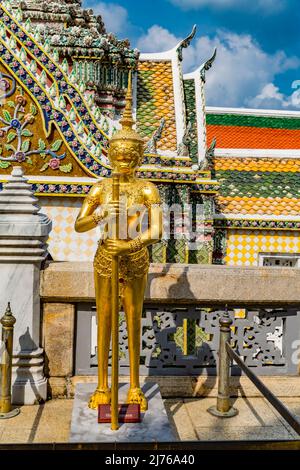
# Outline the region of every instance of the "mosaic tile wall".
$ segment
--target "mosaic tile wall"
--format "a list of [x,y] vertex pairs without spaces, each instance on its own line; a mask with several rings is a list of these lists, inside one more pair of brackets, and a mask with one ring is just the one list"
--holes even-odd
[[150,138],[153,132],[158,129],[162,118],[166,119],[165,128],[158,144],[159,149],[175,151],[177,147],[176,128],[175,110],[173,84],[172,65],[170,61],[161,61],[157,62],[145,61],[139,62],[137,93],[137,120],[139,132],[144,136]]
[[74,229],[74,224],[82,204],[84,198],[48,198],[44,197],[39,199],[39,203],[41,207],[41,211],[46,214],[52,220],[53,226],[48,242],[48,250],[54,261],[92,261],[97,248],[97,241],[98,239],[96,229],[85,233],[77,233]]
[[257,230],[250,231],[244,230],[229,230],[227,236],[227,248],[225,262],[227,265],[248,266],[258,266],[259,253],[300,253],[300,241],[299,232],[295,231],[289,231]]
[[[75,232],[74,227],[75,221],[83,202],[84,198],[72,197],[40,197],[39,202],[42,212],[46,214],[52,220],[53,226],[48,242],[48,249],[50,254],[54,261],[92,261],[97,248],[97,242],[100,237],[100,231],[92,230],[85,233],[79,233]],[[211,244],[212,246],[210,226],[205,225],[205,229],[199,235],[199,249],[190,251],[185,239],[175,239],[171,236],[169,240],[162,241],[153,245],[150,249],[150,258],[153,263],[198,263],[202,264],[211,263]],[[194,203],[202,201],[198,194],[190,194],[188,185],[158,185],[162,199],[170,205],[190,202]],[[206,217],[211,220],[212,201],[209,196],[204,203],[207,212]],[[170,228],[172,233],[175,228],[173,219],[171,221]],[[179,225],[175,230],[178,234]],[[166,229],[168,224],[166,219]]]

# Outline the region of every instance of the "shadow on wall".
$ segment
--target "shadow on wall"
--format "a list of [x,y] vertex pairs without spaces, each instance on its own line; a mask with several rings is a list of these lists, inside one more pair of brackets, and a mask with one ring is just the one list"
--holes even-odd
[[[178,277],[176,277],[176,282],[169,287],[167,297],[171,303],[174,301],[178,302],[178,295],[179,291],[184,293],[184,298],[192,301],[193,299],[197,300],[194,295],[191,289],[187,274],[189,269],[188,265],[181,265],[185,267],[184,268],[182,274]],[[158,273],[152,273],[154,272],[149,273],[148,280],[148,284],[146,290],[145,297],[148,298],[150,297],[151,288],[151,284],[158,279],[166,277],[169,273],[172,264],[168,263],[163,265],[162,271]],[[180,266],[180,264],[177,265]]]
[[29,363],[32,356],[32,351],[36,350],[37,346],[34,341],[33,341],[29,331],[29,327],[27,327],[26,332],[19,337],[19,341],[20,349],[18,360],[14,363],[14,367],[16,371],[15,382],[14,380],[13,386],[17,391],[17,399],[19,403],[24,403],[25,399],[26,389],[28,386],[32,389],[33,393],[36,398],[36,403],[41,403],[44,401],[39,392],[35,384],[34,378],[28,366],[29,365],[32,367],[34,365]]
[[[194,341],[195,347],[193,353],[184,356],[181,347],[176,344],[174,337],[179,328],[183,326],[184,314],[188,307],[186,304],[181,306],[176,301],[180,291],[182,297],[189,299],[190,307],[187,317],[194,321],[194,333],[196,330],[196,325],[201,325],[201,316],[204,312],[195,309],[197,300],[194,295],[191,289],[188,277],[189,266],[182,266],[183,270],[179,277],[174,278],[174,283],[169,286],[167,297],[170,301],[169,305],[158,307],[158,311],[151,312],[156,347],[160,348],[160,353],[154,358],[152,349],[147,363],[149,376],[162,375],[176,375],[192,377],[197,381],[197,377],[202,375],[209,376],[197,389],[197,383],[192,393],[200,395],[205,394],[207,389],[215,385],[217,379],[216,374],[216,366],[211,364],[215,362],[215,351],[213,351],[209,342],[204,340],[200,346],[196,346],[196,332]],[[149,278],[148,293],[151,287],[151,283],[159,278],[166,277],[169,273],[171,265],[169,264],[164,266],[160,273],[150,273]],[[161,314],[160,318],[162,323],[162,328],[156,327],[158,321],[157,317]],[[147,350],[146,352],[146,362],[147,360]],[[167,372],[164,374],[164,368]]]

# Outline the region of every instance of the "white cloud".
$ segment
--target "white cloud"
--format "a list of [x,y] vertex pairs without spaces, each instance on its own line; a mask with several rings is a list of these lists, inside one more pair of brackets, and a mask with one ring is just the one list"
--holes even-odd
[[181,40],[173,34],[166,29],[158,25],[154,25],[148,29],[147,33],[143,35],[138,39],[137,44],[137,48],[144,52],[161,52],[166,51],[174,47]]
[[107,31],[116,34],[124,33],[128,26],[128,14],[127,10],[123,7],[117,4],[113,3],[100,2],[88,2],[88,6],[93,8],[95,14],[100,14],[105,24]]
[[[275,76],[288,70],[297,69],[300,64],[300,59],[293,57],[287,57],[284,51],[278,51],[273,54],[266,54],[250,35],[239,35],[222,31],[218,31],[216,37],[212,39],[206,36],[199,39],[196,44],[196,57],[208,57],[214,47],[217,47],[218,53],[216,61],[209,74],[206,87],[207,100],[210,105],[219,106],[254,106],[253,98],[258,96],[267,85],[274,82]],[[295,106],[295,103],[290,102],[289,106]],[[257,105],[260,100],[256,100]]]
[[208,7],[218,9],[233,9],[240,10],[245,9],[250,10],[259,10],[270,13],[277,12],[285,7],[286,3],[286,0],[252,0],[250,3],[249,0],[169,0],[173,5],[178,6],[184,10],[196,9],[200,9],[204,7]]
[[[166,29],[158,25],[154,25],[148,29],[147,33],[143,35],[138,39],[137,43],[137,47],[142,53],[151,52],[164,52],[169,50],[175,47],[184,37],[178,37],[173,34]],[[195,48],[192,46],[184,50],[184,70],[188,71],[195,66]]]
[[[215,106],[246,107],[295,108],[300,107],[300,91],[296,90],[288,97],[284,95],[273,85],[276,75],[288,70],[297,69],[300,65],[300,59],[293,57],[288,57],[282,50],[272,54],[266,53],[255,41],[250,35],[240,35],[233,33],[219,30],[213,38],[206,36],[201,37],[183,51],[183,66],[185,73],[194,70],[205,60],[210,57],[216,46],[218,51],[216,60],[212,68],[207,74],[206,93],[208,105]],[[160,52],[173,48],[182,38],[176,36],[161,26],[153,25],[139,40],[137,46],[143,52]]]
[[279,88],[272,83],[268,83],[263,87],[261,91],[258,95],[251,99],[247,100],[249,106],[256,108],[277,109],[279,108],[290,109],[300,108],[300,89],[296,90],[287,96],[280,92]]
[[297,58],[289,58],[283,51],[279,51],[274,54],[266,54],[250,35],[240,35],[222,31],[218,31],[216,36],[212,39],[206,36],[200,38],[195,45],[195,57],[208,57],[215,46],[218,50],[217,60],[209,73],[206,88],[207,100],[210,105],[219,106],[245,106],[249,105],[251,98],[257,96],[266,85],[273,82],[276,75],[287,70],[295,68],[299,66],[300,62]]

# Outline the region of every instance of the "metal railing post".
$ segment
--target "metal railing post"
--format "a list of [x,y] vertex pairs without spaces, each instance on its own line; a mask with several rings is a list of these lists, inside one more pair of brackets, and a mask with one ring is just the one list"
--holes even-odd
[[12,409],[11,400],[12,363],[14,325],[16,320],[11,311],[10,304],[9,302],[4,316],[0,320],[2,327],[2,353],[0,357],[0,419],[6,419],[11,418],[19,414],[20,412],[19,408]]
[[219,362],[217,405],[208,409],[208,412],[213,415],[219,417],[232,417],[237,415],[238,411],[230,405],[230,363],[231,361],[226,348],[226,342],[230,343],[231,335],[231,326],[233,322],[229,316],[227,306],[226,307],[224,314],[219,320],[220,328]]

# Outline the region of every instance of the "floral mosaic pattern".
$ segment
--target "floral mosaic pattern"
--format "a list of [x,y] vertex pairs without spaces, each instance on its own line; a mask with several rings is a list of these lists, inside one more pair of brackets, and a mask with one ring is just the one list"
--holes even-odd
[[[49,167],[54,170],[60,170],[61,172],[68,173],[72,171],[72,163],[62,164],[66,154],[57,154],[62,144],[62,140],[56,140],[52,145],[51,149],[46,148],[46,142],[40,138],[38,148],[32,148],[32,144],[31,139],[34,135],[33,130],[30,130],[31,125],[35,123],[38,112],[36,107],[32,102],[30,105],[30,112],[26,114],[26,108],[27,100],[23,93],[21,88],[16,86],[15,79],[7,74],[0,74],[0,88],[2,92],[0,97],[2,110],[0,117],[0,138],[4,143],[0,148],[0,168],[6,169],[14,162],[23,163],[25,160],[28,164],[33,165],[32,156],[38,155],[43,159],[50,157],[43,165],[39,171],[44,171]],[[9,152],[9,156],[2,157],[3,145],[6,151]],[[17,92],[10,100],[6,101],[16,90]],[[7,106],[2,106],[3,101]]]
[[102,151],[106,152],[108,147],[108,138],[97,128],[94,120],[82,97],[75,87],[68,81],[67,77],[46,52],[36,45],[32,39],[25,31],[20,28],[16,22],[0,8],[0,18],[3,24],[11,30],[15,36],[20,42],[20,46],[25,45],[32,55],[32,60],[40,67],[47,70],[54,83],[58,88],[58,93],[60,97],[60,107],[54,108],[52,99],[50,95],[40,83],[32,77],[32,73],[29,73],[29,63],[21,64],[19,58],[16,54],[16,42],[10,41],[10,47],[8,48],[7,41],[1,41],[0,48],[0,52],[4,62],[21,81],[32,95],[36,98],[42,110],[46,129],[48,132],[51,121],[56,123],[70,148],[72,152],[83,165],[92,173],[100,176],[110,174],[110,170],[104,167],[94,158],[93,154],[89,152],[85,146],[79,143],[75,130],[62,107],[64,99],[69,101],[81,120],[83,125],[91,131],[93,140],[101,147]]

